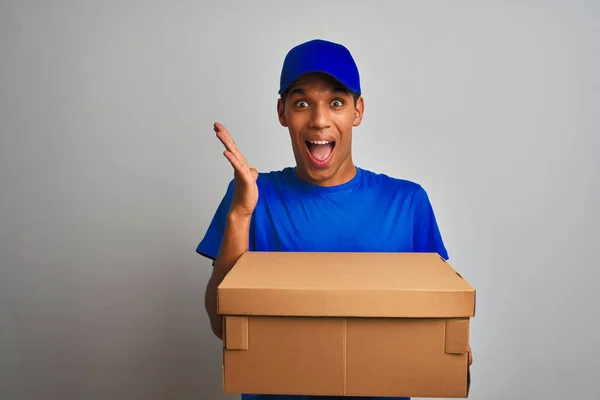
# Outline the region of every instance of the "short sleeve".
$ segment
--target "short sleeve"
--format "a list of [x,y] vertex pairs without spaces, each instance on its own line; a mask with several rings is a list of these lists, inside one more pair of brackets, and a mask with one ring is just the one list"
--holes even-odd
[[227,215],[233,198],[234,188],[232,179],[228,186],[225,194],[221,201],[203,238],[197,247],[196,252],[201,255],[211,259],[214,261],[216,259],[219,252],[225,229]]
[[432,252],[437,253],[446,260],[450,259],[437,223],[432,205],[426,192],[420,185],[415,195],[414,235],[413,239],[415,252]]

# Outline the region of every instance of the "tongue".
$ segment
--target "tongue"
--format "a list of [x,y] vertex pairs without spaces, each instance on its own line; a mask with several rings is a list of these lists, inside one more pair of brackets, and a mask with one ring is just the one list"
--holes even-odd
[[310,147],[310,151],[312,156],[316,159],[320,161],[323,161],[327,159],[330,155],[333,149],[333,145],[331,143],[322,145],[316,144],[312,144]]

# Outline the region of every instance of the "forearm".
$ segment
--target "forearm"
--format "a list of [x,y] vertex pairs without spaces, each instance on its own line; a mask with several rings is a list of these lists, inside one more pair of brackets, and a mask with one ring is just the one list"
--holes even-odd
[[212,329],[216,336],[222,339],[222,322],[221,317],[217,312],[217,288],[227,274],[233,267],[241,255],[248,250],[249,242],[250,217],[242,216],[232,213],[228,214],[221,248],[214,265],[213,271],[207,287],[205,299],[205,305],[210,321]]

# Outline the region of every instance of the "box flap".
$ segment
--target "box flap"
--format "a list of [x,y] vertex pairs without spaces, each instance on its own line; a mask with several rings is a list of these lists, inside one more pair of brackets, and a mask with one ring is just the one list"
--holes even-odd
[[474,316],[475,304],[475,290],[442,258],[436,253],[321,253],[299,252],[245,252],[218,287],[218,312],[223,315],[329,316],[362,317],[407,317],[424,318],[469,317]]
[[225,339],[223,343],[225,348],[231,350],[248,350],[248,317],[244,316],[226,316],[224,319],[224,335]]
[[469,340],[469,329],[470,327],[468,318],[455,318],[446,320],[445,327],[445,352],[448,354],[464,354],[468,352]]

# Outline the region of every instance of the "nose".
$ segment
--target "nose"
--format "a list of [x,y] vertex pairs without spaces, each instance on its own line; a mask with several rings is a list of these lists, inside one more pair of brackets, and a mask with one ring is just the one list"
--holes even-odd
[[312,108],[309,123],[309,127],[316,130],[324,130],[330,127],[330,122],[329,113],[326,105],[322,104],[317,104]]

